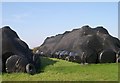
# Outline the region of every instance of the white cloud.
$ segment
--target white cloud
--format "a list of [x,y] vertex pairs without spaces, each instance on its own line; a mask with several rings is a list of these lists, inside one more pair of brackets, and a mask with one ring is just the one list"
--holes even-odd
[[14,20],[15,18],[16,22],[18,20],[22,20],[30,16],[26,13],[21,13],[23,14],[16,14],[12,16]]
[[27,13],[24,13],[20,14],[14,14],[9,17],[5,17],[4,15],[4,18],[2,20],[3,24],[10,23],[10,22],[17,23],[24,23],[26,19],[28,19],[30,15]]

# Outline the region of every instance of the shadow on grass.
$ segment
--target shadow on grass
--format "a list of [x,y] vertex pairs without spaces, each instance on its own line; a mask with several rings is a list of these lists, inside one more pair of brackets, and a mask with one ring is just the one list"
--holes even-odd
[[45,67],[47,67],[47,66],[55,64],[55,63],[59,61],[53,60],[49,59],[51,58],[46,57],[42,57],[40,58],[41,60],[41,65],[39,73],[40,72],[44,72]]

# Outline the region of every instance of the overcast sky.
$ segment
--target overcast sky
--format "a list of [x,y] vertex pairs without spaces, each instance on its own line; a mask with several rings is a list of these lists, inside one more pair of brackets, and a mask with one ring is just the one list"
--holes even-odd
[[26,42],[30,47],[31,48],[38,46],[39,46],[42,44],[46,37],[51,36],[65,32],[66,30],[70,30],[69,31],[75,28],[81,27],[85,25],[88,25],[94,28],[98,26],[102,26],[106,28],[112,36],[118,37],[118,3],[116,2],[102,2],[104,3],[96,2],[59,2],[61,3],[53,2],[11,2],[5,2],[3,3],[2,4],[2,26],[8,25],[14,30],[18,33],[19,37]]

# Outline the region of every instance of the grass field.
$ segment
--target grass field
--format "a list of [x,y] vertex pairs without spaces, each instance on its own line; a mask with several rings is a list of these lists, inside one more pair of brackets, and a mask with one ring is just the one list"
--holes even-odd
[[63,60],[56,59],[50,58],[42,58],[41,61],[42,62],[41,65],[40,73],[34,75],[30,75],[25,73],[15,73],[11,74],[3,73],[2,78],[3,81],[37,81],[35,80],[40,81],[117,81],[118,79],[118,65],[117,63],[107,64],[93,64],[81,65],[77,63],[74,63]]

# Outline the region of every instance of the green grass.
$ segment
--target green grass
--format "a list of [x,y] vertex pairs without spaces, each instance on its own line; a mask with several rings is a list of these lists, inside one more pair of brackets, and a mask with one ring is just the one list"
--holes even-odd
[[63,60],[56,59],[50,58],[42,58],[41,60],[42,64],[41,62],[41,68],[40,73],[34,75],[30,75],[25,73],[15,73],[11,74],[3,73],[2,77],[3,81],[12,81],[10,80],[15,81],[117,81],[118,79],[118,65],[117,63],[105,64],[95,64],[81,65],[77,63],[74,63]]

